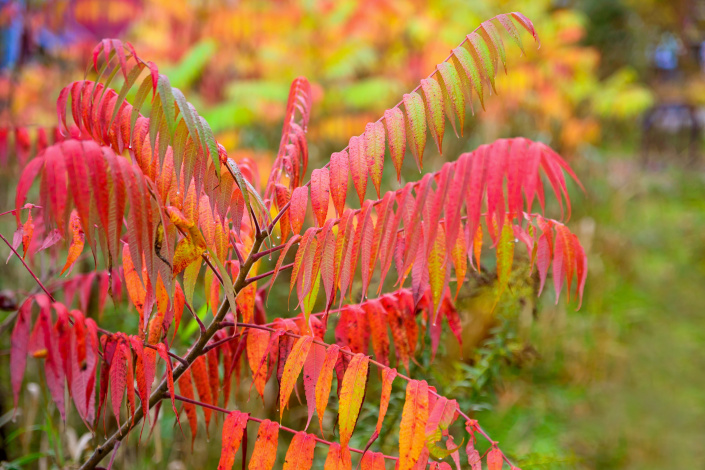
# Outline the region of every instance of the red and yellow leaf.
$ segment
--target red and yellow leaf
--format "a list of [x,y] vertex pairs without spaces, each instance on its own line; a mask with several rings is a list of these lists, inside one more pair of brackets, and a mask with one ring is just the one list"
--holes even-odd
[[272,470],[277,456],[277,452],[279,429],[279,423],[268,420],[263,420],[260,424],[253,452],[248,465],[248,470]]
[[409,470],[413,468],[420,456],[424,448],[425,440],[425,428],[429,413],[428,390],[428,384],[424,381],[411,380],[407,385],[405,402],[402,413],[402,417],[400,425],[399,443],[400,447],[399,456],[399,470]]
[[314,435],[301,431],[296,433],[290,444],[286,454],[283,470],[308,470],[312,467],[315,447],[316,443],[316,439]]
[[358,353],[351,359],[344,376],[340,393],[339,408],[339,419],[340,441],[342,447],[347,448],[357,421],[366,390],[368,372],[369,358],[363,354]]

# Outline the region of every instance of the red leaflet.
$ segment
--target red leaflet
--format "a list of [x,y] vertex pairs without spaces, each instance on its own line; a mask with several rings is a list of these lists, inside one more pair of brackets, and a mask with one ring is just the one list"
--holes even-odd
[[311,202],[314,215],[319,226],[323,226],[327,217],[330,191],[330,182],[329,171],[326,167],[322,169],[313,170],[311,177]]
[[217,405],[220,388],[219,367],[219,349],[210,349],[206,355],[207,361],[208,375],[210,388],[211,390],[212,404]]
[[[186,398],[191,400],[195,399],[190,369],[187,369],[181,376],[178,381],[179,390],[181,395]],[[198,420],[196,410],[196,406],[190,403],[184,402],[183,405],[190,425],[192,438],[191,446],[192,451],[197,432]]]
[[389,354],[390,348],[389,337],[387,331],[387,322],[386,313],[383,308],[381,302],[378,300],[369,301],[362,304],[363,309],[366,314],[368,324],[370,328],[373,348],[376,360],[387,366],[389,365]]
[[289,250],[292,245],[300,240],[300,235],[296,235],[288,240],[286,244],[281,252],[277,261],[275,267],[269,289],[268,294],[271,293],[272,286],[278,275],[284,260]]
[[263,420],[260,424],[254,449],[248,467],[249,470],[272,470],[277,456],[277,451],[279,427],[278,423],[268,420]]
[[344,151],[331,154],[330,165],[330,182],[331,196],[339,218],[343,214],[347,192],[349,168],[348,153]]
[[303,369],[304,371],[303,380],[308,412],[308,418],[304,430],[307,430],[316,408],[316,386],[319,379],[326,354],[326,348],[318,344],[312,344],[305,361]]
[[240,446],[249,418],[248,414],[237,411],[232,411],[226,418],[223,424],[222,435],[222,447],[218,470],[231,470],[234,464],[235,455]]
[[[191,364],[191,369],[193,380],[195,384],[198,395],[201,401],[207,404],[214,404],[213,396],[210,385],[206,361],[205,356],[200,356]],[[212,410],[206,407],[203,407],[203,411],[205,419],[207,433],[209,428],[209,424],[211,420]]]
[[127,372],[126,361],[129,349],[123,340],[118,342],[110,367],[110,377],[111,399],[113,412],[119,427],[120,423],[120,409],[125,391],[127,376]]
[[487,464],[488,470],[501,470],[503,463],[503,454],[495,444],[493,444],[492,449],[488,452],[487,457]]
[[19,307],[16,323],[11,336],[10,367],[12,388],[13,392],[15,411],[18,404],[19,391],[21,387],[26,366],[28,352],[29,352],[30,327],[31,317],[32,297],[30,297]]
[[384,163],[385,145],[385,132],[383,123],[380,121],[366,124],[364,136],[364,145],[367,164],[369,174],[377,193],[377,197],[380,198],[380,188]]
[[367,185],[368,165],[365,153],[365,142],[363,136],[355,136],[350,138],[348,147],[349,157],[349,166],[354,186],[358,195],[361,206],[365,200],[365,197]]
[[314,435],[302,431],[295,434],[292,440],[286,455],[283,470],[310,470],[313,461],[316,439]]
[[303,186],[295,188],[292,194],[290,204],[289,212],[292,234],[299,234],[301,230],[304,220],[308,203],[308,187]]
[[171,360],[168,354],[168,351],[164,343],[158,343],[157,346],[157,351],[160,357],[164,360],[166,364],[167,384],[168,390],[171,398],[172,406],[174,412],[176,416],[177,422],[180,426],[179,414],[175,406],[173,374]]
[[398,373],[396,369],[390,368],[384,368],[382,371],[382,389],[380,401],[380,406],[378,419],[374,433],[370,438],[365,448],[367,450],[378,437],[381,431],[383,422],[387,411],[391,395],[392,385]]
[[387,134],[387,139],[393,164],[396,170],[398,182],[400,180],[400,174],[406,147],[406,136],[404,118],[403,112],[399,108],[395,107],[384,112],[384,121]]

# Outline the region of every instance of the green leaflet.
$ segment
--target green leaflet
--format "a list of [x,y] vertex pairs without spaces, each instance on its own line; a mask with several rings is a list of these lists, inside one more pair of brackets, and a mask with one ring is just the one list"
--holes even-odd
[[158,86],[158,91],[162,104],[165,118],[170,139],[173,138],[176,126],[176,120],[175,99],[168,78],[164,75],[160,73],[157,88]]
[[446,61],[437,66],[440,77],[441,87],[443,94],[444,106],[446,114],[452,125],[457,137],[458,134],[454,115],[457,116],[460,124],[460,134],[462,135],[464,126],[465,108],[465,96],[461,84],[461,80],[456,68]]
[[384,121],[387,134],[387,139],[390,151],[391,158],[397,173],[397,180],[400,181],[400,174],[406,148],[406,137],[404,119],[404,115],[400,108],[393,108],[384,111]]
[[481,26],[479,32],[485,42],[489,47],[494,59],[494,63],[498,59],[500,60],[503,66],[506,75],[507,72],[506,63],[506,52],[500,35],[493,23],[490,21],[485,21]]
[[431,134],[435,142],[440,153],[442,154],[442,143],[444,132],[444,107],[443,94],[440,86],[438,82],[432,78],[421,80],[421,86],[426,105],[426,116]]
[[315,273],[315,280],[310,291],[306,296],[302,304],[304,314],[307,324],[309,320],[309,317],[312,312],[316,302],[319,290],[321,277],[320,277],[319,273]]
[[458,47],[453,50],[453,55],[452,59],[456,68],[464,71],[464,76],[469,83],[476,91],[480,100],[482,108],[484,109],[484,98],[482,80],[475,66],[471,54],[463,47]]
[[496,68],[489,48],[487,44],[479,34],[475,33],[471,33],[467,37],[472,47],[470,52],[477,66],[481,67],[481,73],[484,72],[485,77],[490,83],[493,91],[496,93],[495,82]]
[[415,158],[419,172],[423,167],[423,154],[426,142],[426,119],[423,100],[417,92],[403,95],[403,102],[406,112],[406,131],[407,137],[411,151]]
[[511,17],[505,14],[501,14],[496,16],[497,21],[502,25],[518,47],[519,47],[523,54],[525,54],[522,41],[518,31],[516,27],[512,21]]
[[148,93],[152,90],[152,85],[151,76],[146,76],[143,80],[137,93],[133,103],[133,108],[131,117],[130,122],[130,145],[132,144],[133,136],[136,122],[139,116],[141,108],[146,98]]

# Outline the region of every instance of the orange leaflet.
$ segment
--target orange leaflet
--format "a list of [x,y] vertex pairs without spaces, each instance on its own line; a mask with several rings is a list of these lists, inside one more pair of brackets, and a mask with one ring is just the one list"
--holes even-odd
[[206,354],[208,372],[209,382],[213,403],[215,406],[218,402],[218,397],[220,388],[219,369],[219,353],[218,349],[210,349]]
[[292,234],[299,234],[303,225],[304,220],[308,203],[308,187],[304,186],[295,188],[291,197],[289,211],[289,216]]
[[266,359],[270,337],[270,332],[263,330],[250,328],[247,332],[246,342],[248,363],[253,373],[253,382],[262,399],[263,399],[264,389],[266,384],[268,365]]
[[302,431],[295,434],[292,440],[286,455],[283,470],[308,470],[312,467],[316,440],[314,435]]
[[348,448],[341,448],[340,444],[336,443],[332,443],[329,448],[328,454],[324,466],[324,470],[351,470],[352,467],[351,462],[351,456]]
[[140,331],[142,330],[143,320],[144,305],[146,297],[146,291],[132,261],[128,244],[124,244],[123,247],[123,270],[127,289],[130,299],[140,315]]
[[400,448],[399,453],[399,470],[411,470],[414,466],[421,455],[424,448],[425,436],[425,428],[429,413],[428,392],[428,384],[424,381],[411,380],[407,385],[405,402],[402,413],[402,417],[400,425],[399,444]]
[[323,226],[326,220],[329,205],[330,187],[330,181],[329,170],[325,168],[313,170],[311,177],[311,202],[314,215],[319,226]]
[[28,211],[28,216],[27,220],[23,225],[22,246],[23,244],[23,259],[25,259],[30,247],[31,242],[33,238],[34,228],[34,224],[32,218],[31,211],[32,210]]
[[272,470],[276,459],[277,451],[279,427],[278,423],[268,420],[264,420],[260,424],[256,441],[252,455],[250,459],[248,469],[251,470]]
[[[193,386],[190,369],[187,369],[178,380],[178,383],[180,394],[186,398],[193,400],[194,396]],[[198,419],[195,405],[185,402],[183,404],[190,426],[192,438],[191,444],[192,452],[197,432]]]
[[[212,405],[214,403],[210,385],[205,356],[200,356],[192,363],[191,368],[192,374],[200,400],[207,404]],[[211,419],[212,411],[210,408],[203,407],[206,424],[206,428],[208,433],[209,424]]]
[[240,446],[242,440],[243,434],[246,430],[247,423],[249,418],[248,414],[237,411],[232,411],[226,418],[223,425],[222,434],[222,447],[218,470],[231,470],[233,466],[235,455]]
[[345,448],[347,448],[355,427],[366,389],[368,374],[369,357],[365,356],[364,354],[358,353],[351,360],[345,372],[340,393],[339,414],[340,444]]
[[311,336],[302,336],[297,341],[294,346],[285,363],[280,388],[280,421],[283,414],[284,409],[288,408],[289,398],[293,390],[297,380],[302,370],[305,361],[308,355],[313,339]]
[[321,434],[323,434],[323,418],[328,402],[330,394],[332,381],[333,371],[339,355],[339,346],[334,344],[328,347],[325,356],[318,379],[315,386],[316,406]]
[[388,408],[393,382],[398,373],[396,369],[392,368],[385,368],[382,373],[382,389],[380,403],[380,411],[376,428],[376,433],[381,432],[382,424]]

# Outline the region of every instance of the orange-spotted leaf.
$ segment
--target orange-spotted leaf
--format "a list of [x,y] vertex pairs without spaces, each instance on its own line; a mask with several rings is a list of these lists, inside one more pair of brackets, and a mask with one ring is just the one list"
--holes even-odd
[[233,411],[228,414],[223,424],[222,435],[222,444],[221,455],[218,467],[218,470],[231,470],[234,464],[235,455],[241,444],[244,432],[246,432],[246,428],[249,417],[248,414],[237,411]]
[[361,460],[360,466],[361,470],[385,470],[384,454],[376,452],[366,452],[363,456]]
[[314,435],[302,431],[295,434],[286,453],[283,470],[308,470],[312,467],[315,448],[316,443],[316,439]]
[[272,470],[277,456],[277,452],[279,429],[279,424],[273,421],[267,420],[263,420],[260,424],[253,452],[248,465],[248,470]]
[[324,467],[324,470],[352,470],[351,456],[348,448],[341,448],[340,444],[334,442],[330,445]]
[[340,393],[339,408],[339,419],[340,441],[342,447],[347,448],[355,427],[366,390],[368,374],[369,358],[363,354],[357,353],[350,361],[344,375]]

